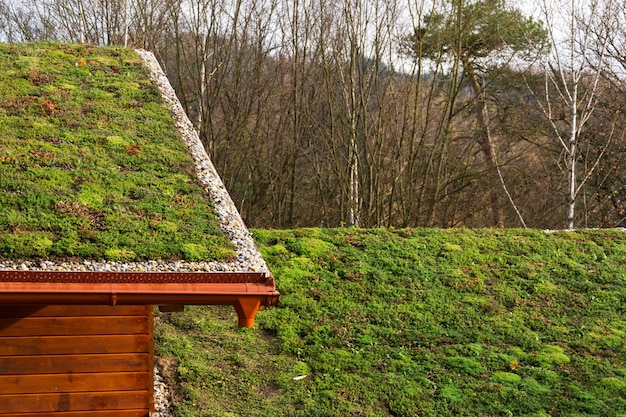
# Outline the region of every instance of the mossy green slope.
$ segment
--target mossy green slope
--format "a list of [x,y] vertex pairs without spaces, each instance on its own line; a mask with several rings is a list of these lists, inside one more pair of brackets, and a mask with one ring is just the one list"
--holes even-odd
[[82,258],[124,260],[157,259],[224,260],[233,256],[232,245],[219,229],[212,205],[195,176],[192,160],[160,96],[135,52],[127,49],[55,44],[0,44],[0,258]]
[[233,312],[199,307],[166,317],[158,327],[157,349],[164,356],[177,358],[179,387],[176,411],[179,416],[498,416],[626,416],[626,232],[598,231],[547,234],[541,231],[503,230],[401,230],[309,229],[292,231],[255,231],[257,242],[276,278],[281,295],[280,305],[259,314],[256,329],[236,329]]

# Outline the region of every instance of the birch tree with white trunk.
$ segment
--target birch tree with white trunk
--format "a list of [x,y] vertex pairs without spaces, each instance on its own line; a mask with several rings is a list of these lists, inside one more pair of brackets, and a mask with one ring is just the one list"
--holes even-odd
[[600,152],[597,158],[585,172],[579,172],[579,146],[581,137],[598,104],[600,82],[607,67],[607,49],[609,36],[597,36],[599,32],[608,30],[605,23],[613,18],[614,0],[592,0],[588,2],[581,2],[577,0],[542,0],[540,7],[541,13],[547,24],[551,46],[551,51],[540,66],[545,78],[544,87],[540,92],[526,84],[538,103],[561,150],[560,164],[564,165],[563,169],[566,179],[566,210],[565,227],[570,230],[575,228],[576,212],[576,202],[587,180],[593,175],[604,152]]

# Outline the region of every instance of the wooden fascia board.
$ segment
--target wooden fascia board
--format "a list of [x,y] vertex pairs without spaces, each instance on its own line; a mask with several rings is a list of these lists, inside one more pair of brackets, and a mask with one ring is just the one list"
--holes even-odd
[[[145,282],[80,282],[92,280],[87,276],[92,272],[77,272],[52,274],[56,280],[68,279],[64,282],[52,282],[50,272],[42,271],[0,271],[0,304],[38,304],[129,305],[210,305],[233,305],[238,313],[240,326],[252,327],[257,310],[262,307],[276,305],[279,297],[272,277],[262,273],[222,273],[217,277],[208,278],[213,273],[187,273],[183,278],[201,281],[201,276],[206,277],[207,282],[158,282],[158,278],[172,277],[178,273],[133,273],[125,278],[136,278],[141,274],[146,274]],[[107,273],[98,273],[104,278],[108,274],[112,277],[130,273]],[[253,281],[251,282],[217,282],[220,276],[231,281]],[[199,274],[192,277],[188,274]]]

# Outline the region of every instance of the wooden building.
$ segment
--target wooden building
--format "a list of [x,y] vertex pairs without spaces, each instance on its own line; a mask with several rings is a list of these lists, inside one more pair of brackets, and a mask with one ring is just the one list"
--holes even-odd
[[[156,306],[173,312],[188,304],[218,304],[235,306],[241,326],[252,326],[258,309],[278,303],[274,282],[192,126],[153,55],[142,52],[152,62],[150,71],[136,52],[120,48],[99,48],[91,45],[29,44],[0,44],[0,202],[0,416],[147,416],[153,409],[153,312]],[[95,262],[102,259],[145,260],[154,253],[166,253],[160,258],[229,263],[241,253],[240,248],[249,249],[243,259],[257,258],[259,267],[247,268],[252,272],[144,272],[140,266],[133,272],[90,272],[68,268],[20,267],[23,260],[44,264],[50,252],[59,260],[84,256]],[[224,233],[222,218],[214,224],[203,219],[216,217],[218,205],[226,215],[230,234]],[[160,186],[156,183],[177,168],[185,172],[172,174]],[[107,227],[117,230],[99,241],[96,237],[107,232]],[[161,252],[164,240],[175,252]],[[247,265],[229,268],[234,271],[246,271]],[[130,225],[136,224],[141,233],[133,234]],[[182,229],[190,233],[176,241]],[[153,249],[135,257],[151,244]],[[181,213],[168,217],[179,206]],[[165,195],[167,202],[154,203]]]
[[153,332],[152,322],[153,312],[152,306],[43,306],[33,305],[5,306],[0,309],[0,415],[31,415],[38,416],[59,415],[114,416],[118,417],[145,416],[152,406]]
[[260,307],[274,305],[278,299],[273,280],[262,273],[109,273],[18,271],[0,271],[0,416],[114,416],[118,417],[147,416],[153,409],[153,372],[154,364],[153,317],[154,305],[160,305],[167,309],[176,310],[187,304],[220,304],[233,305],[237,312],[240,326],[251,326]]

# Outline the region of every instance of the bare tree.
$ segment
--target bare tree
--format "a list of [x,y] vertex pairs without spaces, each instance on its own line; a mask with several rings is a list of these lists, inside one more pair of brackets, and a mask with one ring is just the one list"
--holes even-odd
[[542,63],[545,80],[543,91],[531,90],[540,106],[556,140],[561,145],[566,181],[566,229],[575,228],[575,208],[578,197],[586,182],[594,172],[604,152],[600,153],[594,162],[583,172],[579,174],[579,149],[580,139],[598,104],[600,82],[606,69],[607,57],[608,37],[600,38],[599,43],[595,43],[595,33],[603,27],[602,22],[612,18],[613,10],[612,0],[608,0],[603,8],[599,0],[583,3],[573,0],[554,1],[549,3],[544,0],[541,7],[544,18],[551,23],[548,27],[552,53]]
[[31,42],[45,40],[53,40],[57,39],[57,35],[54,22],[54,15],[50,13],[45,6],[37,3],[6,0],[0,1],[0,11],[2,15],[3,23],[0,27],[0,35],[4,36],[6,41],[11,42]]

